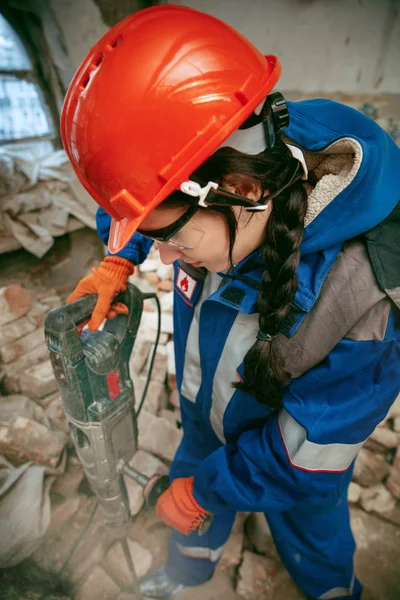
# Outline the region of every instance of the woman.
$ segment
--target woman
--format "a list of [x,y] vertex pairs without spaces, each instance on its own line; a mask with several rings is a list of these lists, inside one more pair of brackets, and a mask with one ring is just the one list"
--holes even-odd
[[[141,586],[147,598],[173,597],[185,587],[202,584],[212,576],[237,511],[264,511],[282,562],[309,598],[361,598],[361,586],[353,572],[354,541],[350,530],[347,491],[357,451],[386,414],[400,387],[399,359],[400,347],[398,269],[393,252],[400,184],[400,152],[387,134],[368,118],[349,108],[325,99],[286,104],[281,94],[269,95],[281,72],[276,56],[263,57],[246,39],[219,20],[188,8],[166,5],[140,11],[110,30],[89,53],[70,86],[63,109],[62,134],[65,148],[80,180],[100,206],[97,220],[99,232],[110,251],[98,269],[79,283],[69,302],[89,292],[100,296],[89,326],[95,330],[103,319],[126,309],[111,302],[124,287],[136,264],[142,262],[155,239],[163,262],[175,266],[174,337],[184,436],[171,467],[171,486],[159,499],[156,512],[173,528],[167,562],[146,577]],[[199,536],[196,529],[210,512],[215,516],[207,535]]]

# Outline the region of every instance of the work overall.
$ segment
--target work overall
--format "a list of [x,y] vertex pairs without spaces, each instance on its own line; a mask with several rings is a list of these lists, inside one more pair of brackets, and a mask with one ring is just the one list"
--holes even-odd
[[[262,269],[258,250],[228,275],[208,273],[182,263],[175,268],[175,332],[177,380],[180,391],[184,436],[171,467],[170,478],[195,476],[195,499],[215,515],[208,533],[200,537],[196,532],[188,536],[172,531],[166,570],[173,580],[188,585],[199,585],[211,577],[230,533],[237,511],[263,512],[268,522],[276,547],[284,565],[300,588],[311,598],[328,600],[335,598],[361,598],[361,586],[353,572],[354,541],[350,527],[347,491],[356,454],[376,424],[371,415],[380,404],[382,418],[395,397],[398,384],[395,368],[398,355],[398,336],[388,311],[380,332],[369,333],[367,320],[362,332],[347,326],[345,339],[337,320],[333,325],[331,315],[335,310],[343,315],[343,290],[348,281],[340,274],[353,268],[352,289],[371,283],[365,302],[349,309],[355,322],[379,304],[391,304],[374,282],[363,244],[351,241],[344,248],[326,253],[324,285],[319,289],[319,299],[308,313],[296,306],[287,324],[287,335],[279,334],[282,351],[290,362],[294,376],[280,411],[274,414],[250,394],[232,387],[230,383],[243,378],[243,357],[254,342],[258,328],[258,315],[253,312],[258,289],[255,283]],[[386,390],[378,389],[375,375],[368,382],[370,367],[381,360],[385,368]],[[361,383],[368,400],[368,408],[360,397]],[[364,343],[355,349],[359,337]],[[381,339],[377,350],[376,337]]]

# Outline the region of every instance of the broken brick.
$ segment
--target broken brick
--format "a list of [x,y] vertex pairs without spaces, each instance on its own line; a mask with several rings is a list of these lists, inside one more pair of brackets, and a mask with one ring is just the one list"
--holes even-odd
[[22,463],[32,460],[39,463],[53,467],[57,466],[62,452],[67,442],[67,437],[62,431],[50,431],[47,427],[32,420],[22,417],[17,417],[5,427],[0,428],[0,453],[12,460]]
[[99,566],[95,566],[79,590],[76,596],[76,600],[114,600],[119,592],[120,591],[119,587],[113,579]]
[[44,335],[44,329],[39,328],[20,338],[12,343],[0,348],[0,359],[4,364],[10,363],[29,351],[44,343],[45,340]]
[[139,439],[139,447],[144,450],[169,461],[172,461],[183,435],[182,431],[175,428],[164,418],[157,417],[144,410],[140,413],[138,421]]
[[58,386],[53,374],[51,363],[47,360],[24,371],[20,379],[21,391],[33,399],[38,399],[48,395],[57,390]]
[[8,286],[0,288],[0,326],[15,320],[25,315],[30,309],[32,302],[31,295],[29,291],[19,284],[12,284]]
[[[127,588],[133,584],[132,580],[132,576],[128,565],[120,542],[116,542],[109,550],[103,563],[105,571],[123,588]],[[152,556],[150,552],[137,542],[128,538],[127,541],[138,580],[144,576],[150,568],[152,563]]]
[[273,598],[276,581],[278,566],[276,562],[265,557],[246,551],[243,554],[243,561],[239,570],[239,578],[236,592],[247,600],[272,600]]

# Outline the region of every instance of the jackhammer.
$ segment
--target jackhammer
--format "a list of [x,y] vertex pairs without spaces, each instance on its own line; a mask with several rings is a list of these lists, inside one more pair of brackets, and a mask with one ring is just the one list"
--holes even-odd
[[[159,310],[159,304],[155,294],[143,294],[137,287],[128,284],[127,290],[115,300],[125,303],[129,310],[127,315],[119,314],[114,319],[106,321],[102,330],[92,332],[83,328],[96,304],[97,296],[88,295],[68,305],[51,310],[45,319],[45,335],[53,371],[61,393],[63,405],[69,424],[73,443],[91,488],[96,496],[107,528],[115,538],[119,539],[132,577],[132,583],[138,600],[142,599],[134,566],[127,541],[127,532],[132,519],[123,474],[132,478],[143,487],[144,497],[148,506],[155,506],[158,498],[169,486],[169,476],[158,474],[148,477],[132,468],[129,463],[137,449],[138,443],[137,417],[144,401],[147,385],[140,403],[139,410],[135,413],[135,394],[129,371],[129,361],[141,319],[144,298],[156,298]],[[200,526],[197,532],[201,535],[206,532],[212,519],[211,514]],[[151,364],[154,359],[160,331],[158,331]],[[147,384],[152,374],[149,368]]]

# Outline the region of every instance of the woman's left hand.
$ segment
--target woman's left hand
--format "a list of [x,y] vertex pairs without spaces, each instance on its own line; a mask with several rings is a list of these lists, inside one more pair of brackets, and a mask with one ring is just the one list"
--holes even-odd
[[156,505],[156,514],[167,524],[185,535],[188,535],[197,529],[204,521],[209,514],[209,512],[201,507],[196,501],[193,495],[194,477],[180,478],[174,480],[169,487],[159,498]]

